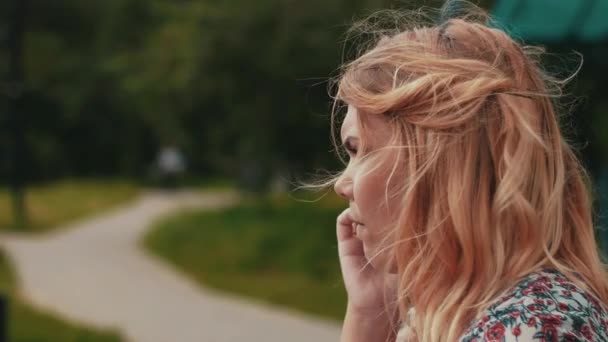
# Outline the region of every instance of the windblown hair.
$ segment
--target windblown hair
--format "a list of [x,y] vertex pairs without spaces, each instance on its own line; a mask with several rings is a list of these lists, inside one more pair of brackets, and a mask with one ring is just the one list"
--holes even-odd
[[[411,308],[416,312],[409,325],[418,341],[455,341],[478,315],[522,277],[542,267],[555,267],[602,302],[608,303],[608,283],[605,270],[595,240],[588,178],[572,148],[561,134],[558,122],[558,103],[565,83],[543,71],[540,61],[544,49],[518,43],[503,31],[490,26],[490,18],[481,10],[471,5],[467,12],[437,24],[421,24],[421,15],[396,14],[410,22],[395,31],[374,30],[374,23],[386,12],[356,25],[355,29],[378,34],[378,39],[355,59],[344,66],[337,82],[336,101],[358,108],[363,137],[374,133],[365,130],[365,117],[374,115],[381,116],[390,122],[399,155],[395,168],[405,169],[399,188],[390,190],[400,207],[400,212],[387,244],[395,254],[399,279],[398,292],[400,318],[406,322]],[[332,129],[336,114],[332,113]]]

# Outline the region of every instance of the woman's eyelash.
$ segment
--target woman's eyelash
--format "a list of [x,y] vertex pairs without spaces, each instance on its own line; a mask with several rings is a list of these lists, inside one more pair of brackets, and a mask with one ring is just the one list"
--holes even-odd
[[358,153],[358,149],[355,145],[350,137],[346,139],[343,144],[343,147],[348,154],[351,155],[356,156]]
[[346,151],[348,152],[356,155],[357,153],[357,149],[352,147],[351,145],[347,143],[345,146]]

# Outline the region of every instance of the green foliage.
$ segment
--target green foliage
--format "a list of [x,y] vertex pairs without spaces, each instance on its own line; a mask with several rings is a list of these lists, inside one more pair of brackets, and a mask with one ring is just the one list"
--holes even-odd
[[[252,197],[243,204],[227,209],[212,211],[186,211],[170,217],[158,223],[154,229],[145,239],[146,246],[154,252],[166,258],[202,284],[331,318],[342,319],[346,301],[338,263],[335,233],[335,219],[344,206],[336,196],[327,196],[315,203],[299,201],[283,196],[267,196],[263,197]],[[311,195],[300,193],[293,197],[310,201]]]
[[15,282],[10,265],[9,260],[0,252],[0,294],[8,301],[8,330],[9,332],[8,341],[17,342],[51,341],[72,342],[117,342],[122,340],[117,333],[106,331],[95,330],[71,323],[66,322],[47,314],[34,309],[20,299],[15,287]]
[[[329,139],[328,116],[331,100],[327,93],[327,81],[342,63],[343,35],[353,20],[381,8],[397,7],[440,6],[444,0],[335,0],[331,1],[257,0],[196,1],[190,0],[96,0],[83,2],[72,0],[30,0],[27,12],[24,59],[26,82],[22,103],[28,142],[27,167],[30,179],[46,179],[67,176],[127,175],[140,177],[147,175],[160,145],[174,143],[184,149],[191,172],[200,175],[242,176],[242,170],[250,167],[259,171],[262,183],[269,180],[275,169],[287,168],[296,177],[317,168],[338,168]],[[591,141],[588,158],[605,164],[608,147],[605,136],[605,100],[593,91],[589,118],[576,115],[582,139]],[[603,90],[601,64],[590,64],[590,72],[581,73],[583,89]],[[0,49],[0,75],[6,75],[7,50]],[[6,31],[9,11],[0,11],[0,32]],[[10,146],[9,133],[0,136],[0,153]],[[7,179],[9,165],[0,159],[0,175]],[[491,9],[493,0],[480,0],[480,5]],[[566,51],[580,47],[562,44],[560,48]],[[0,116],[0,124],[5,127],[4,116]],[[596,55],[590,46],[588,56]]]
[[[354,17],[359,17],[376,9],[403,4],[399,1],[377,0],[295,1],[291,0],[225,1],[119,0],[82,2],[71,0],[30,0],[26,17],[26,34],[24,40],[25,93],[22,100],[27,132],[29,179],[46,179],[61,176],[146,175],[160,145],[174,142],[184,149],[192,171],[196,173],[238,176],[243,164],[259,168],[263,179],[267,181],[273,169],[286,167],[296,173],[323,166],[332,167],[335,163],[330,147],[327,116],[330,103],[326,82],[341,62],[342,36]],[[9,10],[0,16],[0,31],[7,28]],[[0,165],[0,174],[7,175],[9,165]],[[0,62],[6,58],[7,51],[1,49]]]
[[[107,180],[88,180],[82,179],[56,182],[44,185],[35,186],[28,190],[26,197],[27,221],[26,232],[40,232],[59,227],[76,219],[106,210],[134,199],[138,188],[133,184],[125,181]],[[0,230],[9,230],[14,229],[13,212],[11,207],[10,194],[6,188],[0,188]]]

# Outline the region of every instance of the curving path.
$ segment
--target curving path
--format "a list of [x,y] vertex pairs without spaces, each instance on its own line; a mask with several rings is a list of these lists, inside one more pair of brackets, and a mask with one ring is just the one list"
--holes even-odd
[[196,194],[187,192],[167,193],[145,193],[136,203],[99,216],[73,224],[52,234],[32,237],[4,235],[0,239],[0,244],[13,262],[20,284],[21,296],[34,305],[68,319],[94,326],[120,330],[127,341],[144,342],[235,342],[249,341],[272,342],[284,341],[297,342],[327,342],[340,340],[338,324],[232,297],[202,288],[159,259],[146,253],[139,245],[139,241],[154,220],[172,211],[187,207],[212,208],[227,205],[237,200],[236,195],[225,193]]

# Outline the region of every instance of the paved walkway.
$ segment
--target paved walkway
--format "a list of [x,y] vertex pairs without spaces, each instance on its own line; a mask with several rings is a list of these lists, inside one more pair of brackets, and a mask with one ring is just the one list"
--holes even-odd
[[94,326],[119,329],[128,341],[141,342],[235,342],[239,341],[282,342],[334,342],[339,340],[339,327],[334,323],[231,297],[200,287],[159,259],[146,253],[140,246],[140,240],[153,221],[172,211],[187,207],[213,208],[235,202],[237,197],[229,194],[212,194],[198,195],[183,192],[174,194],[152,193],[145,194],[134,204],[70,226],[48,235],[34,237],[2,236],[0,243],[14,263],[21,287],[22,296],[34,305],[69,319]]

